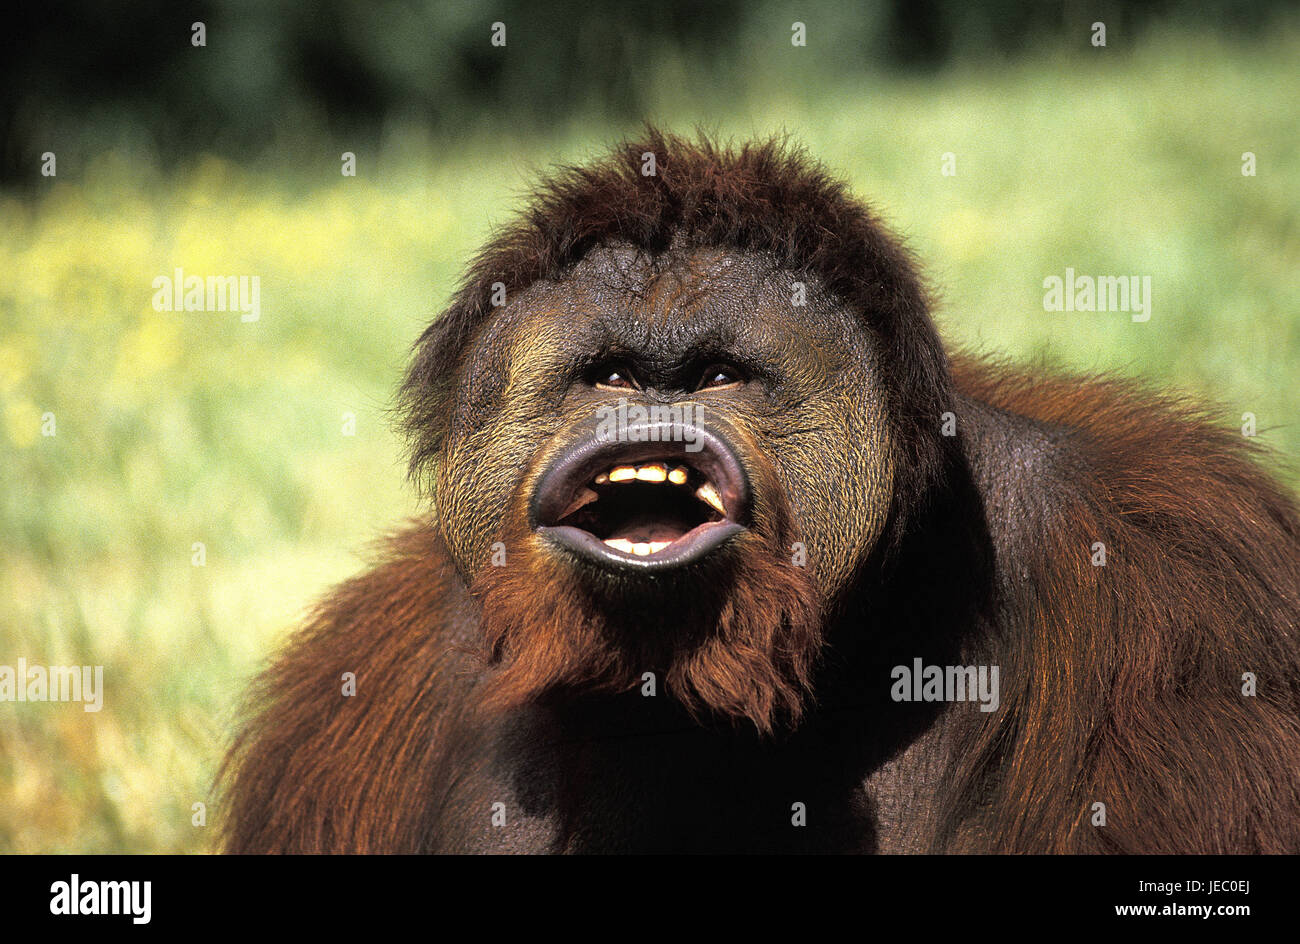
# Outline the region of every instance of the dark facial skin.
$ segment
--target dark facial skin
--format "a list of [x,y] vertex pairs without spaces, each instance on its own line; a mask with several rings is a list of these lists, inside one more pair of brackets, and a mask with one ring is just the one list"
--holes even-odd
[[[496,319],[483,329],[463,363],[460,398],[437,472],[436,503],[443,530],[462,575],[471,581],[488,558],[505,516],[525,514],[525,503],[548,466],[576,442],[590,436],[596,411],[620,402],[702,406],[704,422],[729,444],[745,467],[761,452],[774,468],[806,547],[807,565],[824,599],[834,599],[880,534],[889,505],[892,480],[889,425],[874,377],[872,341],[849,313],[834,306],[812,282],[805,287],[806,303],[798,306],[796,277],[757,255],[711,249],[672,249],[653,259],[625,247],[595,249],[562,281],[537,283],[510,299]],[[775,496],[754,494],[755,513],[760,516]],[[709,386],[720,366],[733,381]]]

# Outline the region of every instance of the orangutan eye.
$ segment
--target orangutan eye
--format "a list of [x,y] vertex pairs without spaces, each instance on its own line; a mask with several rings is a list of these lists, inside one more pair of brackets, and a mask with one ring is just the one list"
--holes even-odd
[[598,370],[595,376],[595,386],[599,388],[614,389],[636,389],[636,386],[630,375],[625,369],[620,368],[608,369]]
[[742,381],[739,371],[727,365],[712,365],[704,371],[698,389],[712,389],[739,385]]

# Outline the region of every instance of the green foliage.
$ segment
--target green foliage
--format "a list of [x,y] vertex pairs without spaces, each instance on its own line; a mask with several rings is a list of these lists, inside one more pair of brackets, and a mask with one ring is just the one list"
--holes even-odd
[[[201,157],[180,173],[160,174],[125,152],[106,150],[82,169],[64,169],[32,203],[0,197],[0,598],[0,663],[104,664],[105,708],[95,715],[71,704],[0,704],[0,849],[11,851],[185,851],[209,848],[211,830],[191,827],[191,804],[204,800],[248,676],[318,594],[359,567],[365,544],[415,508],[387,411],[410,344],[448,296],[470,251],[517,203],[535,169],[557,157],[576,162],[627,128],[568,124],[545,138],[480,134],[452,142],[400,136],[360,156],[357,178],[341,178],[333,158],[294,171]],[[944,300],[939,319],[946,335],[963,346],[1089,370],[1118,368],[1217,402],[1225,426],[1255,413],[1263,441],[1285,457],[1300,453],[1300,288],[1295,277],[1300,251],[1300,157],[1294,132],[1296,31],[1232,49],[1204,39],[1170,36],[1123,55],[1111,49],[993,71],[908,79],[799,82],[797,61],[755,78],[743,100],[683,96],[661,75],[654,92],[660,122],[679,131],[702,119],[728,136],[787,131],[843,175],[909,238]],[[1136,325],[1125,314],[1044,312],[1042,280],[1072,266],[1078,273],[1151,275],[1155,302],[1150,322]],[[179,266],[191,274],[260,276],[261,320],[244,324],[236,312],[157,312],[151,282]],[[1257,154],[1258,177],[1241,176],[1242,152]],[[942,153],[955,153],[957,176],[940,175]],[[40,435],[45,412],[54,413],[57,436]],[[206,545],[206,566],[192,566],[194,542]],[[343,435],[346,413],[356,414],[355,436]]]

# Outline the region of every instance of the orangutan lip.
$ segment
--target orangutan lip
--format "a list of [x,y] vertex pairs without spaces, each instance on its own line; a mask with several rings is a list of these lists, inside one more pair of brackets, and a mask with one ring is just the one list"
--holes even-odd
[[540,527],[537,532],[555,545],[590,561],[621,569],[629,568],[643,572],[655,572],[683,566],[700,559],[745,529],[733,521],[708,523],[698,526],[657,553],[643,556],[625,552],[609,546],[589,532],[576,527],[561,525]]
[[[732,449],[716,434],[702,428],[691,428],[685,442],[670,440],[671,427],[637,429],[632,442],[588,440],[562,454],[543,474],[530,504],[530,525],[552,545],[583,560],[615,569],[649,572],[679,567],[700,559],[745,529],[749,511],[749,486],[742,465]],[[687,441],[697,448],[685,449]]]

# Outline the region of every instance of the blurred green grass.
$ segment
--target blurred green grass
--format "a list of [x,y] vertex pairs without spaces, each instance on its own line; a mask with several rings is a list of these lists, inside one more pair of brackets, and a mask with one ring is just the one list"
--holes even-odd
[[[586,158],[627,130],[573,119],[544,138],[477,135],[452,143],[396,133],[347,179],[326,159],[319,168],[243,167],[205,156],[173,174],[111,149],[80,171],[65,170],[34,204],[0,196],[0,641],[0,663],[104,664],[105,709],[92,715],[77,705],[0,704],[0,851],[193,851],[211,848],[211,829],[191,826],[192,804],[205,801],[246,680],[319,592],[361,567],[366,543],[416,509],[386,412],[410,343],[447,298],[469,253],[516,205],[538,166]],[[665,78],[657,120],[678,131],[702,122],[727,136],[788,132],[842,175],[911,241],[943,298],[940,327],[957,344],[1086,370],[1116,368],[1215,401],[1228,427],[1252,411],[1287,483],[1300,484],[1292,459],[1300,453],[1300,155],[1295,132],[1300,32],[1286,28],[1261,45],[1222,47],[1210,37],[1158,35],[1136,52],[1040,59],[1012,67],[930,78],[799,82],[798,65],[759,71],[744,102],[684,96]],[[1125,314],[1044,313],[1041,280],[1069,266],[1080,273],[1152,275],[1152,320],[1134,325]],[[153,311],[151,281],[179,265],[189,273],[260,275],[262,319],[242,324],[237,313]],[[1240,175],[1242,151],[1258,154],[1258,177]],[[956,153],[958,176],[940,175],[941,154]],[[39,435],[44,412],[55,413],[57,436]],[[206,567],[191,566],[193,542],[206,545]],[[356,435],[344,435],[344,414],[356,414]]]

